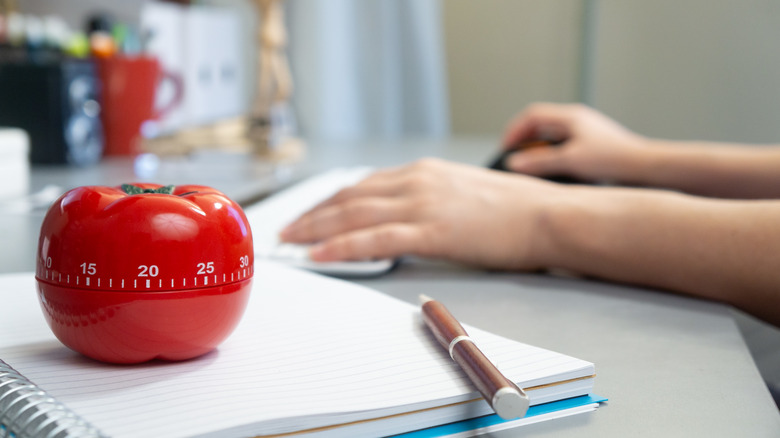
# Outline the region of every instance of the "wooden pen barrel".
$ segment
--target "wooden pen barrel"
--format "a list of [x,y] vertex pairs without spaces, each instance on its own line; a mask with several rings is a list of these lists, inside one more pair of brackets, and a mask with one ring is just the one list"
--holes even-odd
[[467,333],[445,306],[436,301],[429,301],[422,305],[422,316],[426,324],[432,331],[436,339],[445,349],[449,349],[449,345],[452,340],[461,336],[468,336]]
[[472,341],[464,340],[455,345],[452,350],[452,358],[464,371],[477,388],[488,403],[492,405],[494,396],[498,390],[504,387],[519,390],[516,385],[501,374],[499,370],[490,362],[476,345]]

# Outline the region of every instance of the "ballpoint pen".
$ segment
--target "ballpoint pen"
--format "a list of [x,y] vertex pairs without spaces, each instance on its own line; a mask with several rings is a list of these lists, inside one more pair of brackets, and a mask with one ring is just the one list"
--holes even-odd
[[424,295],[420,295],[423,319],[441,345],[448,350],[450,356],[463,370],[472,382],[500,418],[511,419],[523,417],[529,406],[529,397],[514,383],[505,377],[482,352],[460,324],[442,304]]

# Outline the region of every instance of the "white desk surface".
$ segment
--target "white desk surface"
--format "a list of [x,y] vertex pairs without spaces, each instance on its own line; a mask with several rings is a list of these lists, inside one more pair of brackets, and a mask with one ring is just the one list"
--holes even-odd
[[[421,292],[439,299],[462,321],[517,340],[563,352],[596,363],[596,393],[610,399],[599,411],[497,433],[489,436],[621,437],[632,436],[665,437],[780,437],[780,415],[764,384],[734,320],[732,309],[720,304],[657,291],[581,279],[557,277],[538,274],[493,273],[437,262],[406,259],[392,272],[380,278],[359,281],[367,286],[414,303]],[[400,164],[422,156],[437,156],[483,165],[495,151],[496,139],[460,139],[454,140],[310,145],[307,163],[301,165],[273,167],[244,160],[198,160],[170,167],[158,176],[158,182],[193,182],[215,186],[240,202],[247,202],[302,176],[337,166],[365,164],[377,166]],[[0,272],[33,271],[38,229],[44,213],[38,210],[26,213],[0,213],[2,255]],[[86,169],[58,168],[34,168],[31,183],[32,191],[54,182],[66,189],[79,185],[120,183],[134,180],[131,163],[125,159]]]

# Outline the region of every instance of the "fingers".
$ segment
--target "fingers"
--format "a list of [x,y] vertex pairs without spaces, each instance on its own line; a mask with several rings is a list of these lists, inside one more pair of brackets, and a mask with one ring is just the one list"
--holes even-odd
[[567,169],[564,152],[561,148],[548,146],[531,149],[525,151],[512,154],[505,160],[505,166],[512,171],[535,176],[541,176],[567,174]]
[[342,189],[334,195],[320,203],[311,209],[309,213],[346,202],[354,199],[372,197],[392,197],[397,195],[404,189],[397,181],[386,179],[378,179],[370,177],[356,185]]
[[432,181],[438,181],[434,175],[441,164],[438,160],[429,159],[418,161],[410,165],[378,171],[356,185],[342,190],[332,197],[305,213],[281,232],[280,237],[283,241],[302,243],[318,241],[340,233],[388,222],[411,221],[424,212],[420,204],[420,198],[425,199],[431,197],[424,195],[429,192]]
[[373,173],[355,185],[342,189],[334,195],[315,206],[309,211],[313,211],[333,205],[340,204],[349,200],[368,197],[381,197],[385,196],[390,197],[399,195],[407,189],[406,180],[402,177],[409,172],[408,166],[401,166],[378,170]]
[[334,195],[312,208],[301,217],[302,219],[312,215],[317,215],[322,210],[359,199],[378,198],[384,197],[393,198],[408,197],[413,192],[422,190],[423,186],[432,178],[432,174],[436,172],[439,160],[431,159],[422,159],[412,164],[395,168],[390,168],[377,171],[356,185],[342,189]]
[[532,139],[552,139],[559,140],[568,136],[571,125],[575,122],[577,115],[582,112],[585,107],[579,104],[567,104],[537,103],[529,106],[519,114],[508,124],[504,134],[503,143],[504,148],[511,147],[522,141]]
[[424,255],[428,239],[423,227],[411,224],[393,223],[387,223],[373,227],[345,233],[324,241],[312,247],[309,254],[313,261],[324,262],[350,260],[394,258],[408,254]]
[[409,220],[413,214],[410,204],[396,198],[367,197],[341,202],[337,204],[322,206],[305,214],[284,229],[280,234],[281,240],[293,243],[301,243],[316,242],[338,234],[384,223],[404,221]]

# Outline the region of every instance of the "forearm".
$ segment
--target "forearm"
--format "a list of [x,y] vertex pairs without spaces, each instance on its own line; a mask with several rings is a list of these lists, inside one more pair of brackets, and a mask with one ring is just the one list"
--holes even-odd
[[730,303],[770,322],[780,326],[780,269],[780,225],[780,202],[710,200],[667,192],[633,189],[584,188],[571,190],[546,211],[542,225],[542,265],[560,268],[605,279],[666,289]]
[[780,198],[780,147],[769,146],[759,147],[744,145],[691,142],[674,142],[658,140],[648,140],[637,158],[628,163],[621,173],[621,182],[646,186],[675,189],[694,194],[714,197],[756,199]]

